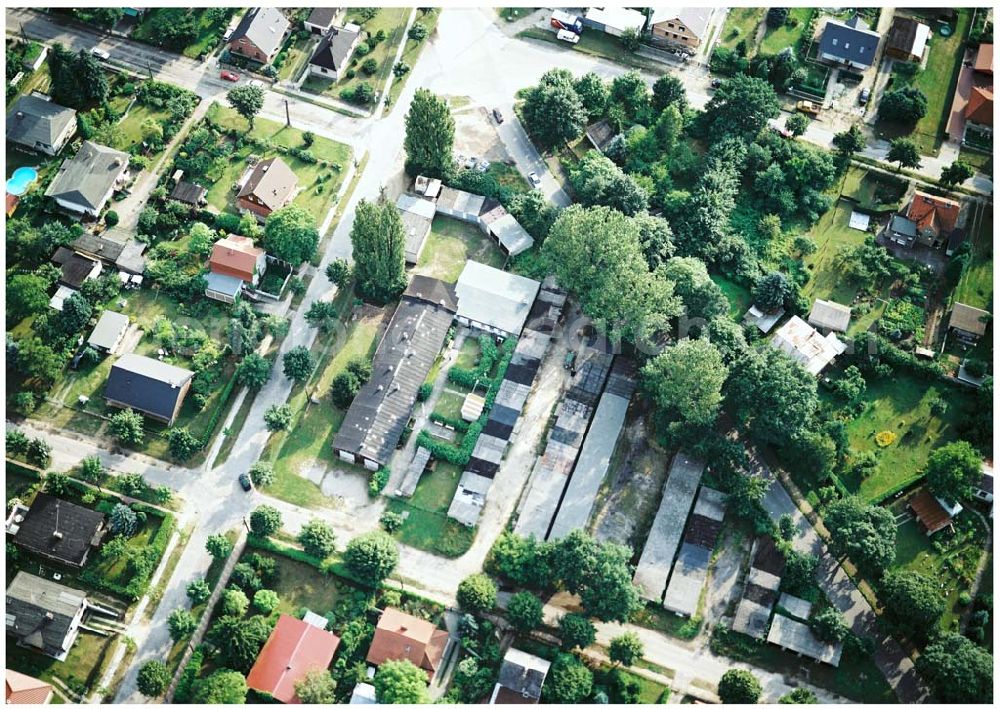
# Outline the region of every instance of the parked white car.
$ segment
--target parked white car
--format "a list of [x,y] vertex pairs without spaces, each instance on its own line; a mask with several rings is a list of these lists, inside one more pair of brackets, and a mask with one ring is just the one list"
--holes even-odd
[[541,187],[541,181],[539,177],[535,172],[531,172],[528,176],[530,182],[533,188],[538,189]]
[[90,50],[90,52],[93,56],[103,61],[108,61],[110,58],[110,54],[99,48],[95,47]]
[[576,33],[566,29],[562,29],[557,32],[557,39],[563,41],[573,44],[579,43],[580,36]]

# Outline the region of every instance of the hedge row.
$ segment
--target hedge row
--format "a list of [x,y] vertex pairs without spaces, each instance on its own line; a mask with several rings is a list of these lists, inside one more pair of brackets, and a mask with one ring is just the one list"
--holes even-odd
[[467,431],[470,425],[469,423],[463,419],[449,417],[435,412],[431,412],[430,419],[435,422],[453,428],[458,431],[463,432]]
[[369,481],[369,495],[376,498],[384,489],[390,477],[390,471],[383,466],[371,474]]
[[199,645],[194,651],[182,671],[174,692],[173,699],[173,703],[182,704],[189,703],[193,684],[201,672],[204,658],[204,645]]
[[226,384],[224,388],[219,402],[216,408],[213,412],[205,430],[205,434],[201,441],[200,447],[203,449],[207,447],[212,439],[213,433],[219,421],[223,414],[227,409],[228,400],[235,386],[237,378],[235,373]]
[[478,382],[486,379],[496,362],[499,355],[499,351],[492,337],[484,334],[478,338],[481,352],[479,361],[476,367],[471,369],[455,366],[448,370],[448,380],[456,384],[470,389],[476,386]]

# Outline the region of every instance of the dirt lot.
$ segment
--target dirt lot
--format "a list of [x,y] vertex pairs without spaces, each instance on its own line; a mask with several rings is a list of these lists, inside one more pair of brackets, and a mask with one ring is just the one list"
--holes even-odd
[[455,137],[454,152],[469,157],[485,158],[492,162],[502,162],[510,159],[498,135],[493,118],[485,107],[468,105],[455,108],[452,113],[455,121]]
[[612,541],[634,547],[637,541],[645,534],[659,505],[662,487],[665,480],[669,459],[667,454],[650,444],[644,419],[633,411],[634,419],[626,424],[626,440],[620,442],[612,463],[612,475],[599,494],[594,525],[594,536],[603,541]]

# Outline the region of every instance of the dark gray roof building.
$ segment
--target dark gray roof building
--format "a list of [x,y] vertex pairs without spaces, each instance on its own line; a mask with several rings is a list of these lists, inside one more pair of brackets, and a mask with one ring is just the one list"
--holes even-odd
[[358,31],[348,28],[338,28],[334,27],[324,36],[310,60],[311,65],[325,68],[337,73],[343,70],[350,58],[360,35]]
[[443,345],[457,308],[453,287],[438,280],[425,277],[414,277],[400,301],[374,356],[371,377],[355,397],[333,442],[333,447],[343,461],[364,465],[373,470],[388,463],[410,416],[419,389]]
[[538,703],[541,697],[541,690],[551,662],[512,647],[506,653],[489,704],[513,704]]
[[820,58],[835,63],[844,64],[856,69],[865,70],[874,63],[880,38],[879,34],[869,29],[868,25],[858,15],[843,23],[836,20],[828,20],[821,37],[818,52]]
[[78,635],[80,622],[87,607],[87,599],[83,591],[67,587],[20,570],[6,590],[6,634],[19,645],[39,651],[58,660],[64,660]]
[[310,14],[304,22],[304,26],[312,32],[316,34],[321,34],[327,30],[332,26],[339,8],[333,7],[312,8]]
[[73,289],[79,290],[85,281],[98,276],[101,271],[101,263],[94,259],[79,254],[70,249],[60,246],[53,255],[51,259],[52,263],[60,267],[59,283]]
[[110,405],[122,408],[130,408],[169,425],[174,421],[190,386],[193,373],[189,370],[136,354],[126,354],[119,358],[113,365],[105,387],[104,397]]
[[33,95],[26,95],[19,98],[7,113],[6,120],[6,138],[8,142],[50,155],[55,155],[59,152],[76,130],[76,111]]
[[15,506],[6,525],[8,535],[15,544],[31,552],[63,564],[79,568],[85,564],[91,550],[99,545],[105,533],[105,515],[96,511],[44,493],[38,493],[29,507]]
[[207,189],[195,183],[184,181],[179,181],[170,194],[170,198],[176,201],[193,206],[199,206],[207,193]]
[[72,242],[71,247],[77,252],[100,260],[106,264],[131,274],[142,275],[145,269],[145,258],[143,254],[147,245],[134,239],[124,243],[86,232]]

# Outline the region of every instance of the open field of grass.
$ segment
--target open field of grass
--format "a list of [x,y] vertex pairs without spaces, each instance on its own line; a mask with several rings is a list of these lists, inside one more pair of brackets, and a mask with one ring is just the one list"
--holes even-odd
[[789,47],[794,48],[804,33],[811,17],[818,10],[808,7],[794,7],[789,9],[789,20],[797,21],[793,26],[789,26],[788,22],[780,27],[774,29],[768,28],[760,45],[759,50],[761,54],[774,55]]
[[842,183],[841,192],[842,196],[855,201],[862,209],[876,212],[893,211],[898,209],[907,191],[908,183],[905,179],[897,178],[860,167],[856,165],[850,165]]
[[395,535],[402,543],[448,557],[457,557],[469,549],[474,537],[475,531],[446,516],[462,473],[461,468],[438,460],[433,470],[423,474],[412,497],[408,499],[398,498],[389,500],[387,508],[405,515],[406,519]]
[[618,38],[596,30],[585,30],[581,36],[579,42],[574,45],[558,40],[555,32],[537,27],[531,27],[518,33],[517,38],[544,41],[559,46],[565,51],[576,51],[623,65],[655,72],[659,74],[663,72],[663,64],[626,51]]
[[766,10],[760,7],[732,7],[727,13],[725,23],[719,36],[719,46],[730,48],[735,48],[740,41],[746,40],[749,54],[754,53],[753,41],[759,26],[764,18]]
[[992,311],[993,281],[993,258],[992,249],[993,227],[993,216],[992,209],[988,207],[982,212],[982,221],[977,234],[971,235],[975,240],[970,263],[964,272],[955,291],[954,300],[975,307]]
[[803,288],[803,294],[811,300],[817,298],[832,300],[844,304],[850,304],[854,299],[861,285],[845,277],[837,265],[837,258],[841,249],[863,243],[866,233],[848,227],[852,208],[848,202],[840,200],[816,222],[808,235],[816,244],[818,250],[804,259],[806,267],[810,274],[810,279]]
[[[383,91],[386,80],[391,72],[394,58],[400,42],[405,40],[404,30],[410,13],[410,8],[393,7],[382,7],[374,18],[363,23],[358,13],[359,8],[348,8],[345,21],[360,25],[370,36],[382,31],[385,35],[385,39],[378,43],[371,52],[363,56],[356,52],[349,63],[349,70],[356,72],[353,78],[342,77],[338,82],[312,77],[307,78],[302,86],[303,90],[314,93],[324,94],[333,98],[339,98],[342,91],[352,90],[362,83],[368,83],[375,90],[377,97]],[[377,67],[373,75],[366,75],[361,69],[361,65],[369,59],[375,59]]]
[[142,143],[141,125],[149,118],[159,122],[169,118],[169,113],[165,110],[152,108],[143,104],[135,103],[119,124],[127,141],[126,145],[121,149],[128,151],[134,146]]
[[311,34],[304,39],[294,36],[285,51],[287,55],[278,72],[278,79],[284,81],[294,81],[300,74],[302,69],[308,61],[317,37]]
[[[321,162],[309,163],[287,154],[281,156],[298,177],[299,190],[292,202],[310,212],[318,224],[322,222],[336,197],[342,178],[352,154],[350,147],[317,135],[309,149],[319,161],[325,161],[331,165],[325,168]],[[211,185],[206,196],[210,205],[222,211],[235,212],[233,186],[246,168],[247,155],[260,153],[248,146],[233,154],[223,175]],[[304,148],[303,131],[267,119],[257,118],[250,134],[255,138],[268,141],[287,148]],[[225,127],[246,130],[247,122],[230,108],[214,103],[209,109],[208,116],[210,120]],[[264,159],[277,155],[277,151],[267,151],[259,157]]]
[[[943,140],[957,79],[962,64],[964,40],[969,31],[972,9],[957,9],[958,19],[953,33],[947,37],[942,36],[935,27],[930,43],[929,54],[925,69],[917,73],[915,77],[909,79],[894,71],[892,89],[908,84],[917,88],[927,97],[928,107],[926,115],[917,122],[910,136],[916,143],[923,154],[937,155]],[[888,138],[907,133],[909,127],[892,125],[880,122],[879,127]]]
[[105,666],[109,663],[118,640],[116,636],[103,637],[83,630],[78,637],[66,660],[61,662],[36,652],[21,648],[9,642],[6,652],[6,668],[46,681],[65,684],[72,688],[92,690],[105,670]]
[[[304,477],[303,472],[309,467],[319,463],[329,468],[338,465],[331,448],[332,441],[343,420],[345,412],[332,404],[327,395],[333,378],[344,369],[349,361],[356,358],[370,359],[377,345],[377,337],[383,317],[387,317],[387,312],[379,310],[348,324],[345,339],[339,349],[334,342],[319,363],[307,387],[296,386],[289,401],[294,417],[291,429],[273,435],[265,453],[275,465],[275,482],[266,489],[268,493],[280,499],[309,507],[322,507],[330,504],[331,499],[322,493],[318,485]],[[319,404],[310,403],[307,390],[322,400]]]
[[[842,478],[848,489],[868,500],[874,499],[902,482],[920,476],[931,450],[956,438],[956,425],[966,413],[968,393],[943,382],[926,382],[897,370],[890,378],[870,378],[864,398],[865,407],[862,413],[846,423],[851,453],[876,452],[879,464],[869,477],[862,479],[850,474]],[[892,431],[897,439],[886,448],[880,448],[875,441],[876,434],[882,431]],[[939,397],[949,405],[945,413],[936,415],[931,412],[931,405]],[[832,394],[821,388],[821,397],[828,402]]]
[[471,259],[501,269],[505,260],[503,254],[493,241],[473,225],[450,217],[438,215],[433,219],[431,232],[428,236],[414,273],[436,278],[452,283],[456,282],[467,260]]
[[277,593],[280,600],[276,613],[295,614],[300,608],[307,608],[322,615],[331,610],[337,599],[345,590],[344,584],[337,577],[322,573],[309,564],[263,550],[258,550],[247,547],[243,557],[255,554],[274,560],[277,566],[276,581],[268,587]]

